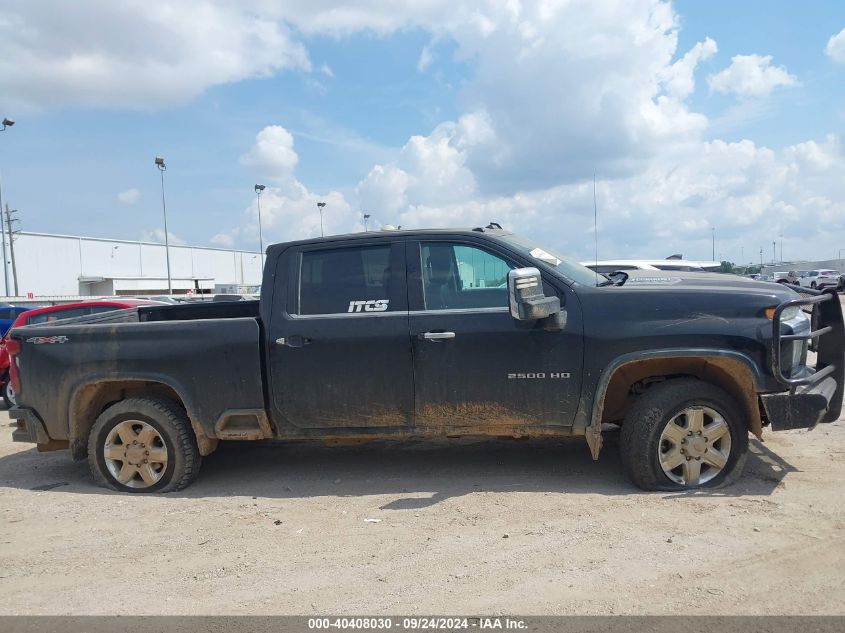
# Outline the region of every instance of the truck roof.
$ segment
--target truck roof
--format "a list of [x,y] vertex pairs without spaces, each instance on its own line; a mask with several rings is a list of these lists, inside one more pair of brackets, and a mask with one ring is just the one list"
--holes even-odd
[[283,250],[291,246],[322,243],[329,243],[334,241],[367,240],[382,237],[386,239],[398,236],[420,236],[436,234],[451,235],[476,235],[480,233],[499,236],[512,235],[512,232],[501,229],[498,225],[488,227],[460,228],[402,229],[383,229],[375,231],[361,232],[334,235],[277,243],[268,247],[267,253],[279,250]]

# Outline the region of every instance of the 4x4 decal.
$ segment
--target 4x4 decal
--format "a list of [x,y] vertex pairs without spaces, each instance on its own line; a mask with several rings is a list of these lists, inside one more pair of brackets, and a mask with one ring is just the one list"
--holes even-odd
[[66,336],[50,336],[44,337],[38,336],[40,337],[31,337],[25,340],[26,342],[36,344],[46,344],[65,343],[70,339]]

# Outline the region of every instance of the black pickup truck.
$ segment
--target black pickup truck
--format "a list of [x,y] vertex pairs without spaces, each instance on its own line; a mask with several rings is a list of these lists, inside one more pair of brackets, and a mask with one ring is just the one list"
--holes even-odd
[[620,424],[621,458],[633,482],[644,489],[673,490],[724,485],[741,474],[751,433],[759,437],[767,425],[775,430],[811,427],[838,419],[842,406],[845,365],[845,329],[836,293],[807,291],[725,275],[657,273],[599,275],[528,240],[492,226],[470,230],[382,231],[278,244],[268,248],[260,301],[147,307],[15,329],[11,332],[12,376],[20,405],[12,411],[15,441],[35,442],[42,451],[69,448],[74,459],[87,459],[98,483],[126,492],[172,491],[188,486],[220,440],[318,440],[480,436],[519,437],[584,436],[595,459],[600,453],[604,423]]

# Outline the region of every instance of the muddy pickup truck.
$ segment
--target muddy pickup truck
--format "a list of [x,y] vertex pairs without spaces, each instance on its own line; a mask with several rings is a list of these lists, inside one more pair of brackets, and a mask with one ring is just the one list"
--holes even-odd
[[35,442],[41,451],[68,449],[75,460],[87,459],[96,482],[127,493],[181,490],[198,476],[201,459],[212,454],[220,441],[291,440],[347,440],[477,436],[519,438],[584,437],[594,459],[611,424],[620,425],[621,459],[634,484],[648,490],[674,490],[725,485],[740,476],[751,434],[760,437],[764,430],[807,428],[838,419],[842,405],[845,344],[842,310],[836,295],[708,273],[618,272],[605,277],[493,224],[473,230],[383,231],[278,244],[268,248],[260,301],[144,307],[11,330],[11,370],[19,406],[11,411],[14,441]]

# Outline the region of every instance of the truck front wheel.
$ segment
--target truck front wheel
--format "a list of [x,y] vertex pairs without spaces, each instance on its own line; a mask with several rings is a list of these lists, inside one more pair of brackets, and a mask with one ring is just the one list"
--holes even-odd
[[97,419],[90,433],[88,444],[88,462],[95,481],[100,485],[124,492],[138,493],[149,492],[167,492],[182,489],[191,483],[198,474],[201,458],[190,423],[185,414],[177,405],[166,400],[141,398],[129,398],[108,407]]
[[621,457],[629,476],[636,485],[647,490],[676,490],[719,487],[733,482],[742,473],[748,449],[748,430],[742,410],[731,396],[715,385],[696,379],[674,379],[652,386],[634,402],[625,418],[620,439]]

